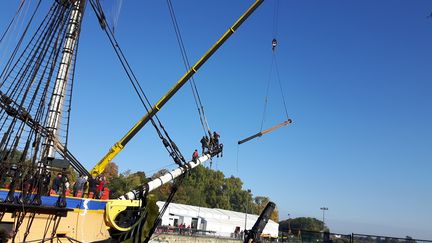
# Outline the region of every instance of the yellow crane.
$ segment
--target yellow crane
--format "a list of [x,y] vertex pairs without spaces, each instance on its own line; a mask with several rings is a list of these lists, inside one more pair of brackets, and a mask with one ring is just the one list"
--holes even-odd
[[108,164],[126,145],[143,127],[151,118],[155,116],[158,112],[176,93],[199,69],[218,49],[240,26],[258,7],[262,4],[263,0],[256,0],[242,16],[230,27],[228,29],[216,43],[189,69],[175,84],[166,94],[159,99],[159,100],[128,132],[127,134],[111,147],[107,153],[91,170],[91,174],[95,173],[98,174],[102,173]]

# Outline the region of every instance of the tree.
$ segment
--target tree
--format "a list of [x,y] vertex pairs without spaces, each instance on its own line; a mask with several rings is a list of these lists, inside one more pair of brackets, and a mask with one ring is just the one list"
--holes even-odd
[[322,221],[315,218],[307,217],[300,217],[298,218],[290,219],[279,222],[279,230],[282,231],[288,231],[289,227],[289,225],[292,230],[311,231],[318,231],[316,232],[322,231],[323,227],[323,223]]
[[105,176],[108,182],[113,178],[115,178],[119,176],[119,173],[117,164],[114,162],[109,162],[105,169],[103,173]]
[[117,198],[126,193],[134,189],[136,189],[140,186],[147,182],[147,180],[144,172],[140,171],[132,173],[129,169],[116,177],[112,177],[107,185],[111,192],[111,198]]
[[[167,200],[172,188],[172,184],[171,183],[167,183],[158,188],[159,189],[153,192],[152,192],[156,197],[158,200],[165,201]],[[151,178],[152,180],[164,175],[165,174],[169,172],[168,170],[164,169],[162,169],[155,173]]]
[[[212,208],[218,208],[240,212],[246,212],[256,214],[260,214],[269,200],[267,197],[258,197],[258,200],[267,200],[258,206],[254,200],[250,191],[242,189],[243,183],[239,178],[233,176],[226,178],[224,174],[220,171],[215,171],[203,166],[198,166],[188,174],[186,178],[183,181],[173,199],[173,202],[178,203],[196,206]],[[160,188],[155,194],[158,196],[159,200],[166,200],[172,189],[172,183],[168,183],[160,187]],[[278,213],[276,208],[270,218],[276,221],[278,220]],[[155,178],[167,173],[167,170],[158,172],[151,178]]]
[[418,241],[414,240],[411,236],[406,236],[405,239],[405,243],[415,243]]
[[[217,208],[255,214],[260,214],[269,201],[269,197],[258,196],[254,198],[250,190],[242,190],[243,182],[238,178],[233,176],[226,178],[222,172],[209,169],[201,165],[188,173],[179,187],[172,201],[177,203],[210,208]],[[114,163],[110,163],[105,171],[105,176],[110,177],[108,187],[112,193],[111,197],[116,198],[137,187],[147,182],[145,173],[140,171],[133,173],[129,170],[118,175],[118,166]],[[151,193],[156,196],[158,200],[166,201],[173,189],[173,181],[161,186],[156,190]],[[168,170],[164,169],[155,173],[151,179],[155,179],[168,173]],[[278,212],[276,208],[271,215],[271,220],[278,221]]]
[[[256,206],[256,213],[259,214],[261,213],[270,201],[268,197],[258,196],[257,195],[254,199],[254,202]],[[272,213],[270,217],[273,221],[278,222],[278,210],[279,209],[275,208]]]

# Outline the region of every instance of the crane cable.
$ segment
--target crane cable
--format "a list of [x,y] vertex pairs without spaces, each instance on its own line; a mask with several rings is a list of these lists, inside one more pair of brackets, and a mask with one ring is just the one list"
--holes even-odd
[[272,79],[273,69],[275,69],[276,78],[278,82],[283,102],[285,114],[288,121],[289,119],[289,115],[288,115],[286,103],[281,81],[280,76],[277,60],[276,51],[278,43],[277,40],[278,25],[279,7],[279,0],[275,0],[274,10],[273,17],[273,26],[272,53],[271,64],[270,66],[269,77],[267,81],[266,91],[264,103],[263,115],[260,128],[261,133],[263,130],[263,126],[264,124],[267,111],[268,100],[268,96],[270,88],[270,84]]
[[[181,33],[173,6],[171,0],[167,0],[167,2],[171,18],[176,35],[177,40],[181,53],[185,68],[188,70],[190,69],[190,65],[186,50]],[[211,137],[211,132],[204,112],[204,108],[198,91],[194,77],[191,77],[190,84],[195,102],[198,112],[201,124],[204,131],[204,136],[208,133]]]
[[275,53],[273,53],[273,56],[275,65],[276,75],[278,82],[281,93],[282,98],[284,107],[284,109],[287,120],[289,119],[289,115],[287,109],[286,103],[281,80],[278,65],[277,58]]
[[[115,37],[113,32],[106,20],[105,15],[99,0],[89,0],[90,3],[102,28],[105,32],[116,54],[119,59],[122,66],[125,71],[128,78],[146,111],[149,112],[149,107],[151,107],[151,104],[148,98],[144,92],[140,84],[122,50],[118,42]],[[158,135],[169,154],[173,159],[175,163],[181,166],[186,164],[186,160],[174,142],[170,137],[161,122],[156,113],[154,116],[158,123],[157,125],[153,118],[149,118]],[[163,132],[162,134],[161,129]]]

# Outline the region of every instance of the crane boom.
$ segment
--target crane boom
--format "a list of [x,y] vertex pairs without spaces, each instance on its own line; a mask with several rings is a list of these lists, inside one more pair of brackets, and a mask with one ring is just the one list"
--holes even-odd
[[292,120],[290,119],[287,120],[277,125],[260,132],[257,133],[242,140],[238,141],[238,143],[239,145],[243,143],[247,142],[255,138],[260,137],[265,134],[277,129],[281,127],[292,123]]
[[163,96],[128,132],[122,139],[113,145],[105,156],[95,165],[91,171],[91,173],[95,173],[99,174],[103,172],[105,168],[112,159],[119,153],[120,153],[125,146],[141,129],[150,119],[154,117],[157,113],[176,93],[198,70],[241,25],[262,3],[265,0],[256,0],[248,9],[222,36],[187,72],[183,75],[167,93]]

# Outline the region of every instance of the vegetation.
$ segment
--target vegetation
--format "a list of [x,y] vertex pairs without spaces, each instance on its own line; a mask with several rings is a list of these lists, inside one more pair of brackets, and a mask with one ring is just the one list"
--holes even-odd
[[[315,218],[307,217],[298,217],[300,218],[289,219],[279,222],[279,231],[282,237],[284,236],[287,237],[289,231],[290,239],[292,240],[296,239],[302,242],[330,242],[330,238],[326,240],[326,235],[321,233],[323,229],[323,222]],[[333,239],[333,242],[338,243],[347,243],[350,241],[344,241],[347,239],[343,239],[337,238],[339,239]],[[326,226],[325,231],[329,233],[329,230]],[[327,236],[330,237],[330,235]]]
[[[279,222],[279,230],[287,232],[290,229],[294,231],[299,231],[297,230],[306,231],[314,231],[318,232],[323,230],[323,223],[322,221],[315,218],[307,217],[301,217],[297,218],[284,220]],[[330,230],[326,226],[326,231]]]
[[[174,197],[173,202],[178,203],[211,208],[217,208],[241,212],[245,212],[253,214],[259,214],[264,208],[269,201],[269,197],[258,196],[254,197],[249,190],[242,190],[243,182],[238,178],[233,176],[226,178],[224,174],[220,171],[215,171],[202,166],[198,166],[187,175]],[[112,197],[115,198],[139,186],[148,181],[144,172],[141,171],[133,173],[129,170],[119,174],[117,165],[111,162],[104,173],[107,178],[109,188],[112,192]],[[156,191],[154,193],[159,200],[163,201],[167,199],[171,191],[173,184],[169,183],[164,185]],[[276,208],[271,216],[271,220],[278,221],[278,212]],[[161,170],[153,175],[152,178],[155,178],[166,173],[166,170]]]

